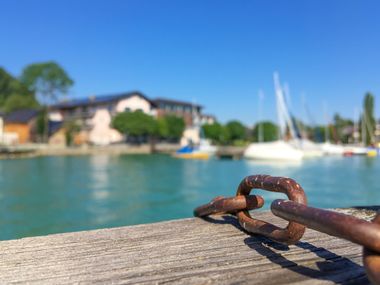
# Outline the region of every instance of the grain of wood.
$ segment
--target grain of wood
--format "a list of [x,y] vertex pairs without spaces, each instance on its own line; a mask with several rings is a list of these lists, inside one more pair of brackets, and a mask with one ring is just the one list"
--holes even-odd
[[[0,283],[55,284],[70,284],[74,283],[87,284],[131,284],[135,283],[152,284],[174,283],[179,284],[277,284],[297,283],[302,284],[326,284],[341,283],[364,284],[368,283],[362,264],[362,250],[360,246],[308,229],[302,240],[296,245],[287,247],[258,236],[251,236],[242,231],[235,218],[231,216],[209,218],[205,220],[194,218],[150,224],[72,233],[60,234],[0,242]],[[367,209],[349,209],[342,211],[369,219],[375,212]],[[284,223],[267,212],[255,212],[255,217],[280,224]]]

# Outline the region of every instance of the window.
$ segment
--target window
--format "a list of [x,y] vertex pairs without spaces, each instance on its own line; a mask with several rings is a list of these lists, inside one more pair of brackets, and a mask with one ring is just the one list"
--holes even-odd
[[127,106],[124,110],[124,112],[130,112],[132,110],[128,107]]

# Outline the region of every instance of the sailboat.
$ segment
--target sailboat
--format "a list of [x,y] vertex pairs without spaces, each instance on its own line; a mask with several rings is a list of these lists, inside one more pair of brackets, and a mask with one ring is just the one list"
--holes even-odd
[[216,151],[217,151],[217,147],[211,144],[210,140],[206,139],[204,133],[200,120],[193,112],[193,131],[198,134],[199,138],[199,143],[195,144],[191,141],[185,146],[176,151],[173,156],[178,158],[187,159],[204,159],[206,160],[215,155]]
[[279,135],[280,139],[278,141],[270,142],[265,142],[251,143],[245,151],[243,157],[247,159],[262,160],[287,161],[301,161],[304,155],[303,152],[296,147],[284,141],[284,139],[287,127],[288,127],[293,138],[295,136],[295,132],[293,124],[291,121],[285,102],[283,93],[279,81],[279,77],[277,73],[274,73],[274,80],[276,95],[277,116],[278,120],[279,127]]
[[[294,119],[291,122],[294,124],[295,134],[293,134],[293,138],[297,138],[289,141],[289,143],[293,145],[295,147],[303,152],[304,159],[305,158],[309,158],[320,157],[324,155],[320,145],[310,140],[305,133],[301,124],[299,123]],[[287,94],[289,89],[285,88],[284,90],[286,94],[286,97],[289,98],[289,94]],[[303,102],[305,111],[307,113],[310,115],[307,111],[308,110],[306,105],[305,102]],[[306,101],[305,100],[303,97],[303,101]]]
[[324,153],[321,147],[321,146],[310,140],[306,138],[301,138],[298,143],[298,150],[299,148],[302,152],[303,150],[304,158],[307,158],[320,157],[324,155]]
[[215,154],[217,150],[216,146],[211,145],[210,141],[206,139],[201,137],[200,140],[199,144],[193,145],[194,144],[189,144],[183,147],[176,151],[176,152],[173,156],[178,158],[189,159],[208,159],[214,155],[216,155]]
[[336,144],[330,142],[329,123],[329,117],[328,115],[326,102],[324,102],[324,110],[326,123],[325,130],[325,142],[321,144],[320,145],[322,150],[325,155],[343,155],[344,151],[344,146]]
[[266,160],[287,161],[298,161],[302,160],[303,156],[302,152],[291,145],[282,140],[271,142],[251,143],[245,151],[244,154],[244,158],[248,159],[261,160]]
[[329,140],[326,140],[325,142],[321,144],[321,148],[324,154],[327,155],[343,155],[345,148],[341,145],[331,143]]

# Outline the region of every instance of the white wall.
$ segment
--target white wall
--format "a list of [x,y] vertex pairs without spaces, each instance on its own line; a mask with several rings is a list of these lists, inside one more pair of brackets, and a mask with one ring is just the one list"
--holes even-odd
[[107,145],[111,143],[119,142],[123,140],[123,136],[116,130],[110,127],[111,121],[111,115],[107,109],[103,108],[104,109],[98,109],[95,113],[93,117],[90,122],[93,128],[89,133],[89,141],[96,145]]
[[49,120],[52,121],[62,121],[63,119],[63,118],[62,114],[58,111],[51,111],[53,112],[49,112]]
[[215,123],[215,119],[213,117],[209,117],[203,116],[201,118],[201,124],[213,124]]
[[[99,106],[92,106],[88,107],[88,112],[92,113],[93,111],[94,115],[91,119],[86,119],[86,124],[89,124],[91,127],[91,131],[89,131],[89,141],[96,145],[107,145],[111,143],[119,142],[123,141],[123,135],[121,134],[110,126],[112,118],[109,110],[107,108],[109,107],[97,105]],[[151,103],[147,100],[137,95],[132,96],[121,100],[116,103],[112,111],[116,111],[117,113],[124,112],[128,107],[130,111],[142,110],[145,113],[154,116],[157,111],[151,108]],[[62,121],[63,117],[60,112],[52,111],[49,115],[50,120],[58,121]],[[78,108],[76,112],[82,112]]]
[[135,95],[135,96],[120,100],[117,104],[115,108],[116,112],[124,112],[128,107],[132,112],[140,109],[141,110],[145,113],[147,114],[151,114],[151,106],[150,102],[139,96]]
[[200,142],[200,140],[199,129],[195,127],[189,127],[185,129],[181,139],[180,142],[181,146],[183,146],[188,145],[189,141],[192,141],[192,143],[197,144],[201,143]]

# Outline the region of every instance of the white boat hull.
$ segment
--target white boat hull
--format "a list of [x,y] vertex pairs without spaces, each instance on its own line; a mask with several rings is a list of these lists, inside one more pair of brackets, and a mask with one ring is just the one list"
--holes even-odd
[[330,143],[331,142],[326,142],[322,144],[321,145],[322,151],[327,155],[343,155],[343,154],[345,150],[344,146]]
[[300,139],[298,140],[294,140],[290,142],[291,145],[297,149],[298,149],[303,152],[303,157],[306,158],[320,157],[324,155],[321,146],[307,139]]
[[344,154],[361,155],[367,155],[368,151],[369,150],[365,147],[359,146],[352,145],[354,146],[348,145],[344,147]]
[[244,158],[249,159],[261,160],[284,161],[298,161],[302,160],[303,156],[303,152],[295,148],[287,143],[283,141],[274,141],[276,142],[254,143],[250,144],[244,153]]

